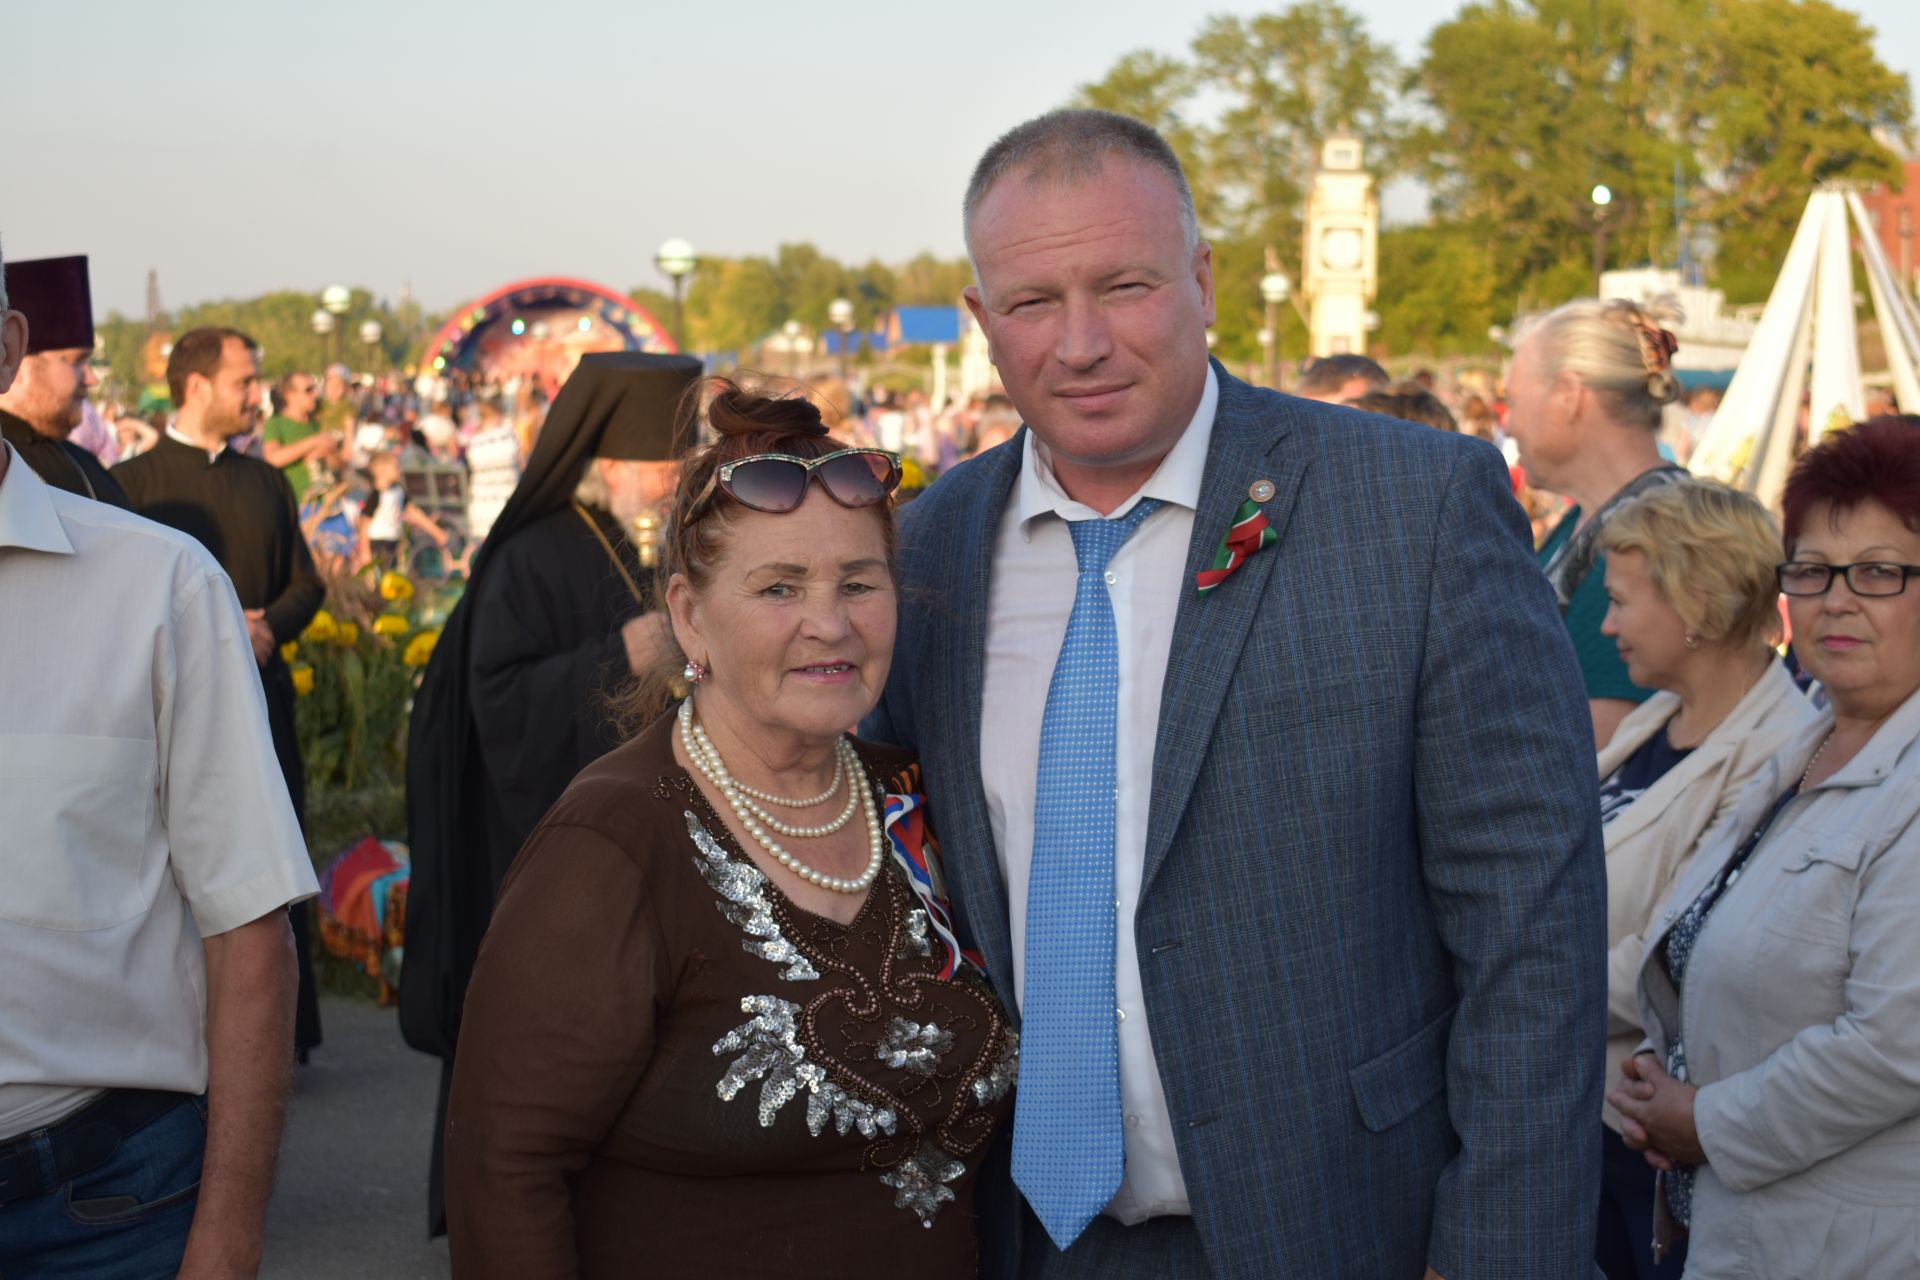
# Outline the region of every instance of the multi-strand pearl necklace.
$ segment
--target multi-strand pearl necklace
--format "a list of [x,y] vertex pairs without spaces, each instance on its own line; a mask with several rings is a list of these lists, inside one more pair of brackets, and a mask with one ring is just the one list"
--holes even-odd
[[[808,799],[792,799],[749,788],[733,777],[705,732],[693,719],[692,698],[682,701],[678,718],[682,745],[690,761],[720,791],[747,832],[781,864],[810,883],[835,892],[860,893],[870,887],[884,864],[884,832],[870,782],[852,744],[843,736],[836,744],[836,766],[833,784],[819,796]],[[824,875],[792,855],[774,839],[774,832],[798,838],[816,838],[837,832],[849,823],[856,806],[864,808],[869,837],[870,859],[862,874],[852,879]],[[779,822],[759,802],[797,809],[826,802],[838,791],[842,778],[848,781],[851,792],[847,807],[834,822],[814,827],[799,827]]]

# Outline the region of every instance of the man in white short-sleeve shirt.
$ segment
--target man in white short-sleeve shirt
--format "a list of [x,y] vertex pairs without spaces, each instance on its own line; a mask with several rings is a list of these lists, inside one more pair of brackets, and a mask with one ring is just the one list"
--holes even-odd
[[[318,889],[274,754],[244,618],[229,579],[193,539],[121,510],[50,488],[4,443],[0,447],[0,975],[0,1274],[252,1275],[259,1265],[260,1233],[289,1085],[295,973],[286,907]],[[7,310],[0,282],[0,391],[21,360],[29,318]]]

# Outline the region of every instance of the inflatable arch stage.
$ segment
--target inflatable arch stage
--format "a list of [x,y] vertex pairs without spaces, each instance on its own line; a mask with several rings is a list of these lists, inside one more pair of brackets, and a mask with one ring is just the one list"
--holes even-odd
[[655,317],[631,299],[596,283],[568,277],[542,277],[509,284],[459,309],[430,340],[425,350],[423,373],[447,376],[459,371],[484,380],[534,379],[557,388],[585,353],[615,351],[678,352],[672,337]]

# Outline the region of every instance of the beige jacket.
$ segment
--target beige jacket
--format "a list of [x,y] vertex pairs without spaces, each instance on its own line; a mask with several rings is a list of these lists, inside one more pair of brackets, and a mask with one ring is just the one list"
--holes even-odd
[[[1698,747],[1612,820],[1604,829],[1608,886],[1608,1038],[1605,1079],[1609,1088],[1620,1078],[1620,1064],[1645,1039],[1636,1000],[1645,935],[1703,835],[1727,815],[1745,784],[1794,734],[1816,718],[1816,711],[1798,689],[1778,658]],[[1659,692],[1624,719],[1598,758],[1599,779],[1609,778],[1636,750],[1664,728],[1681,706],[1677,694]],[[1603,1104],[1603,1120],[1618,1132],[1619,1120],[1611,1106]]]
[[1691,956],[1683,1000],[1674,989],[1663,958],[1666,933],[1802,772],[1832,726],[1827,710],[1756,773],[1727,820],[1708,834],[1662,911],[1641,970],[1638,1005],[1650,1039],[1663,1058],[1676,1031],[1683,1027],[1700,1142],[1707,1157],[1695,1186],[1687,1280],[1909,1280],[1920,1275],[1920,693],[1914,694],[1843,769],[1787,806],[1703,925]]

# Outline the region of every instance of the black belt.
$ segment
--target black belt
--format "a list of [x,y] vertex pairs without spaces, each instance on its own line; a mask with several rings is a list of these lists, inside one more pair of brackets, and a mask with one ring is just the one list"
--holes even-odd
[[[50,1191],[110,1160],[125,1139],[192,1096],[186,1093],[154,1090],[116,1089],[108,1092],[54,1126],[0,1142],[0,1205]],[[52,1180],[44,1179],[44,1165],[35,1152],[35,1141],[43,1135],[51,1142],[53,1161]]]

